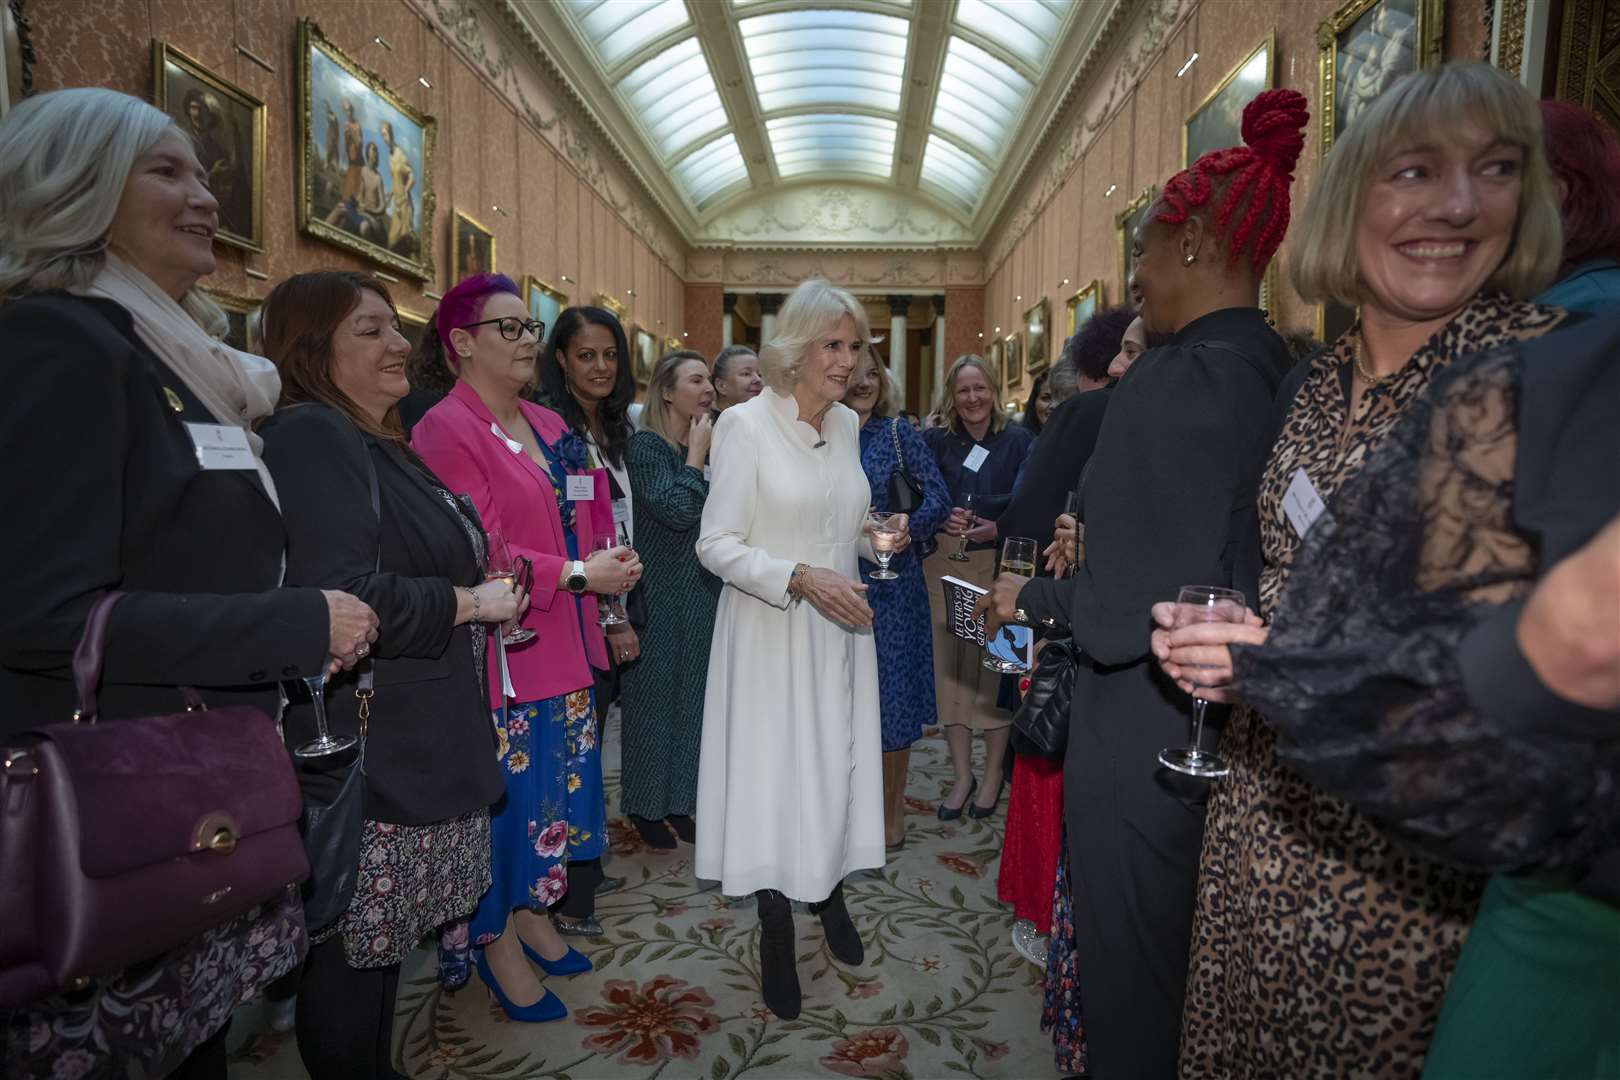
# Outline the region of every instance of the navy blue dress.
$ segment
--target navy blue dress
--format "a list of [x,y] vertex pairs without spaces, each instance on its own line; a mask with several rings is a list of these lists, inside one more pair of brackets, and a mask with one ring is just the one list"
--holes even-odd
[[919,544],[941,528],[950,512],[949,492],[922,435],[903,419],[873,417],[860,431],[861,460],[871,488],[872,510],[886,513],[889,478],[897,466],[893,432],[897,431],[907,472],[924,486],[923,503],[910,517],[911,548],[893,557],[889,568],[900,576],[895,580],[872,580],[870,574],[878,567],[863,559],[860,564],[862,580],[870,587],[867,598],[873,610],[881,704],[881,740],[884,753],[904,749],[920,738],[923,726],[937,722],[933,664],[932,625],[927,584],[922,571]]

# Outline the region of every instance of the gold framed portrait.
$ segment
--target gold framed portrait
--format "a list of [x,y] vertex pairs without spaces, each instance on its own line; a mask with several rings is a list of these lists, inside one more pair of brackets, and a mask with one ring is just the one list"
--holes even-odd
[[1441,62],[1444,19],[1444,0],[1349,0],[1318,27],[1319,71],[1319,111],[1324,156],[1340,132],[1398,77]]
[[568,298],[566,294],[538,277],[530,275],[524,278],[524,295],[531,317],[543,323],[548,334],[556,325],[561,313],[568,305]]
[[433,280],[432,232],[435,204],[430,175],[437,123],[335,47],[307,17],[298,23],[298,125],[300,149],[296,156],[299,230],[415,278]]
[[596,295],[596,306],[600,307],[613,313],[623,323],[628,313],[627,305],[611,295],[604,293]]
[[201,291],[222,308],[227,316],[227,331],[223,339],[224,343],[240,351],[251,352],[249,337],[249,324],[253,314],[260,310],[264,301],[260,299],[242,296],[202,286]]
[[1182,126],[1182,162],[1184,168],[1209,151],[1242,145],[1242,117],[1245,106],[1261,92],[1274,86],[1275,55],[1275,31],[1271,31],[1236,65],[1193,111]]
[[1023,335],[1019,330],[1007,335],[1003,338],[1003,345],[1005,390],[1009,395],[1022,385],[1025,369]]
[[631,328],[631,346],[633,354],[632,373],[638,386],[645,386],[649,382],[660,356],[659,339],[650,331],[637,325]]
[[401,307],[396,309],[401,331],[411,345],[413,355],[419,349],[424,335],[431,321],[430,317]]
[[1073,335],[1083,323],[1094,315],[1103,305],[1103,283],[1099,280],[1094,280],[1082,287],[1066,301],[1067,316],[1065,340]]
[[1157,186],[1151,185],[1128,203],[1116,217],[1116,227],[1118,232],[1121,297],[1128,301],[1130,295],[1131,247],[1135,234],[1145,219],[1146,212],[1157,196]]
[[1049,299],[1044,297],[1024,313],[1024,325],[1026,336],[1024,361],[1030,374],[1036,374],[1045,369],[1049,361],[1051,305]]
[[191,141],[219,207],[219,227],[214,237],[224,243],[253,252],[264,251],[264,169],[266,150],[266,106],[261,100],[219,76],[186,54],[163,41],[152,40],[153,104],[170,116]]
[[492,231],[463,211],[456,209],[452,215],[451,230],[452,286],[473,275],[496,272],[495,236]]

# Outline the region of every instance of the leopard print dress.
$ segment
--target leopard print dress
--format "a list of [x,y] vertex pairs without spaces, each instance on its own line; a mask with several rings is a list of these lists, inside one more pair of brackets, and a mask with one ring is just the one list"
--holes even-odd
[[[1471,922],[1485,879],[1439,866],[1392,845],[1371,821],[1345,803],[1313,789],[1278,759],[1275,733],[1253,709],[1235,708],[1220,742],[1232,773],[1215,786],[1206,819],[1180,1050],[1180,1074],[1185,1078],[1418,1077],[1449,977]],[[1367,390],[1346,422],[1353,329],[1317,358],[1296,397],[1264,473],[1259,496],[1264,565],[1259,610],[1269,620],[1300,540],[1282,510],[1283,496],[1298,469],[1304,469],[1331,514],[1333,495],[1358,469],[1436,374],[1458,357],[1549,331],[1564,317],[1561,310],[1482,295],[1439,331],[1395,374]]]

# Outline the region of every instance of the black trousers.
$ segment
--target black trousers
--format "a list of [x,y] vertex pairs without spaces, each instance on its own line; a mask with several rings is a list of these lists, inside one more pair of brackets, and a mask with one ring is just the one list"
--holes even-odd
[[228,1020],[213,1036],[197,1046],[177,1068],[167,1074],[169,1080],[227,1080],[227,1058],[226,1043],[230,1024]]
[[400,965],[356,970],[345,961],[341,938],[335,937],[310,948],[298,992],[296,1012],[296,1039],[301,1059],[312,1080],[404,1080],[391,1064],[391,1047]]

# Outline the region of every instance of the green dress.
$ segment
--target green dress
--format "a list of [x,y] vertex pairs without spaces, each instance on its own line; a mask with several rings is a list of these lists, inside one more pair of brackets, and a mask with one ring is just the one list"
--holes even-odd
[[649,819],[695,813],[698,767],[707,673],[720,581],[699,565],[695,549],[708,484],[701,471],[686,464],[686,454],[652,431],[639,431],[632,438],[626,456],[634,508],[636,550],[642,559],[646,622],[640,629],[641,657],[623,671],[621,687],[622,744],[621,811]]

